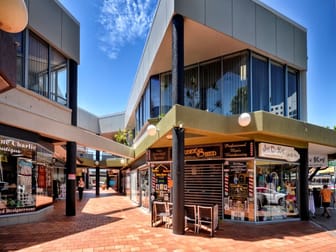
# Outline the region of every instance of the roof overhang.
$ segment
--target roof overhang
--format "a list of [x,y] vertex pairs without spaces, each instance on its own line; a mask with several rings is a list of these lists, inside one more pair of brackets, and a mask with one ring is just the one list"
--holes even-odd
[[239,115],[225,116],[179,105],[175,105],[156,125],[158,129],[157,134],[153,136],[148,136],[145,131],[135,143],[135,159],[144,154],[147,148],[167,147],[172,146],[171,134],[172,128],[182,125],[185,130],[185,145],[200,145],[239,141],[254,140],[260,142],[266,142],[283,145],[294,146],[292,147],[307,149],[312,146],[318,151],[327,152],[328,154],[336,152],[336,131],[321,127],[297,120],[275,115],[269,112],[259,111],[250,113],[251,121],[249,125],[245,127],[241,127],[238,123],[238,119]]

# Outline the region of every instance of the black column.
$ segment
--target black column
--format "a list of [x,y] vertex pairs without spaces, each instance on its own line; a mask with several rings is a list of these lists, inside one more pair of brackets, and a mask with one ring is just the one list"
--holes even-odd
[[173,105],[177,104],[184,105],[184,21],[183,16],[179,15],[174,15],[172,22],[172,103]]
[[78,71],[77,69],[78,67],[76,62],[72,60],[69,60],[69,103],[69,107],[72,111],[72,115],[71,120],[72,125],[77,126],[77,114],[78,106],[77,102],[78,88],[78,83],[77,79]]
[[[75,202],[76,190],[76,142],[67,142],[66,149],[67,156],[66,159],[67,164],[66,179],[66,216],[72,216],[76,215],[76,206]],[[72,111],[71,116],[71,123],[73,126],[77,126],[77,107],[78,109],[77,100],[78,85],[77,80],[77,63],[70,59],[69,62],[69,99],[68,101],[69,107]]]
[[184,234],[184,128],[174,127],[173,130],[173,144],[172,148],[173,170],[173,234]]
[[86,184],[85,183],[86,189],[89,189],[89,184],[90,180],[89,182],[90,178],[89,173],[89,168],[86,168],[86,176],[85,180]]
[[[184,129],[179,127],[174,127],[172,130],[173,139],[172,140],[172,153],[173,165],[172,169],[173,183],[173,233],[183,235],[184,233]],[[177,104],[184,105],[184,20],[182,15],[174,15],[172,22],[172,101],[173,105]]]
[[298,151],[300,155],[300,159],[299,180],[299,194],[300,212],[300,216],[301,220],[305,220],[303,221],[309,220],[309,203],[308,199],[309,195],[308,190],[308,150],[306,149],[298,149]]
[[75,199],[76,193],[76,151],[77,153],[76,147],[76,143],[74,142],[67,142],[66,147],[66,200],[66,216],[75,216],[76,214],[76,203]]
[[[100,195],[100,171],[99,164],[96,168],[96,196],[99,197]],[[96,161],[98,161],[99,163],[100,159],[100,152],[98,151],[96,151]]]

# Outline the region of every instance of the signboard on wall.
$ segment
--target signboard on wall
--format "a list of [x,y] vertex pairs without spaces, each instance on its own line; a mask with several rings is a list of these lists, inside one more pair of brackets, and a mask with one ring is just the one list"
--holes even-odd
[[328,165],[328,156],[323,154],[313,154],[309,153],[308,158],[308,166],[311,167],[327,167]]
[[267,143],[259,143],[259,154],[258,152],[259,157],[269,158],[285,160],[291,162],[295,162],[299,160],[300,156],[298,152],[292,147],[279,145]]
[[219,145],[210,145],[208,146],[197,146],[195,147],[185,148],[184,153],[185,159],[188,160],[195,160],[208,159],[212,159],[221,158],[221,146]]
[[147,161],[154,161],[152,162],[159,161],[166,161],[170,160],[169,153],[169,149],[167,148],[157,148],[153,149],[150,149],[149,151],[149,155],[147,155]]
[[223,148],[224,158],[241,158],[254,157],[255,155],[254,146],[254,141],[242,141],[240,142],[233,142],[225,143],[223,144]]

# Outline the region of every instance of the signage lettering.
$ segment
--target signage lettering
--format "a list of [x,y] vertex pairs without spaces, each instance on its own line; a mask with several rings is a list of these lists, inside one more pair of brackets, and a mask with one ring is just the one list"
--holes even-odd
[[259,157],[264,157],[268,158],[281,159],[291,162],[299,161],[300,157],[300,156],[298,152],[292,147],[278,145],[265,143],[260,143],[259,146]]

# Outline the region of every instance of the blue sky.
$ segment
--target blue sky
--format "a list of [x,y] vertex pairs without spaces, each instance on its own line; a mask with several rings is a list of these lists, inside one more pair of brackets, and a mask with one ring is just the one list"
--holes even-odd
[[[78,1],[70,0],[59,0],[80,23],[81,31],[81,60],[78,70],[79,95],[78,102],[80,107],[98,116],[102,116],[124,111],[127,103],[142,52],[157,0],[82,0]],[[260,0],[262,2],[306,28],[308,36],[308,58],[307,85],[308,103],[308,122],[325,127],[326,126],[332,127],[336,125],[336,77],[330,73],[336,73],[336,0]]]

